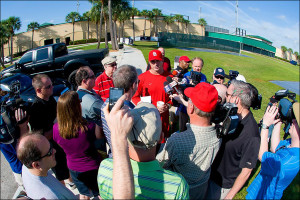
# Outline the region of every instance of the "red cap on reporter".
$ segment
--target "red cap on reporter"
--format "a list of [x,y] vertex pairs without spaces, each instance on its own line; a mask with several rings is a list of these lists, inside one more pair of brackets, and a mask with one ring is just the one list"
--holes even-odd
[[207,83],[203,82],[201,82],[194,87],[190,87],[185,89],[184,92],[185,95],[190,98],[193,103],[196,107],[202,111],[207,112],[211,112],[215,110],[217,103],[218,97],[218,93],[215,87]]

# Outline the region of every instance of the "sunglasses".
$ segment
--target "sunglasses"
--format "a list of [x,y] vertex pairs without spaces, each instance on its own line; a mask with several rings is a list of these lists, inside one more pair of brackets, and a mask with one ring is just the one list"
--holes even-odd
[[46,155],[42,156],[36,160],[36,161],[40,160],[45,157],[49,157],[52,156],[53,152],[53,147],[51,143],[50,142],[50,146],[49,150]]
[[220,76],[215,76],[216,79],[224,79],[224,77]]
[[111,63],[113,64],[108,64],[112,67],[114,67],[118,65],[115,63]]
[[54,85],[51,84],[49,85],[45,87],[43,88],[45,89],[49,89]]

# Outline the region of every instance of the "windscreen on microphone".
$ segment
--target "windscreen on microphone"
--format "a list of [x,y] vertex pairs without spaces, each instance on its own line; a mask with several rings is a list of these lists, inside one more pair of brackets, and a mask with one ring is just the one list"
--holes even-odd
[[170,83],[173,81],[171,77],[169,76],[167,77],[166,78],[169,84]]
[[175,69],[172,73],[172,75],[177,76],[178,74],[178,73]]
[[169,84],[166,80],[164,83],[164,86],[167,86]]

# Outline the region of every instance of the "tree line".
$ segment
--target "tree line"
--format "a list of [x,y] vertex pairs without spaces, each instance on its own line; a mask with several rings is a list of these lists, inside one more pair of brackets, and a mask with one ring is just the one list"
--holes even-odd
[[[127,0],[88,0],[92,5],[91,9],[81,15],[77,12],[71,12],[66,16],[65,21],[73,24],[73,28],[72,38],[74,42],[75,22],[84,20],[88,22],[87,39],[90,39],[90,22],[96,23],[96,32],[98,44],[96,48],[100,48],[100,42],[103,36],[101,35],[104,24],[104,33],[105,47],[108,48],[108,41],[107,34],[109,25],[111,37],[112,50],[118,50],[118,39],[124,37],[124,24],[126,21],[131,19],[132,23],[132,36],[135,41],[135,27],[134,20],[135,16],[140,16],[145,18],[143,36],[145,36],[146,28],[146,21],[149,20],[150,24],[150,30],[154,29],[154,32],[150,31],[150,38],[154,33],[154,37],[158,35],[158,30],[157,26],[159,18],[163,20],[167,25],[167,32],[169,32],[169,28],[171,24],[176,23],[178,24],[178,28],[177,32],[179,32],[179,23],[184,23],[186,29],[190,21],[184,18],[184,15],[176,14],[171,16],[163,15],[162,10],[157,8],[150,10],[138,10],[137,8],[131,7]],[[13,37],[16,31],[21,29],[21,21],[19,17],[12,16],[7,19],[1,21],[0,31],[1,43],[1,64],[4,68],[4,44],[8,44],[12,64],[13,58]],[[27,25],[27,31],[32,31],[31,48],[33,48],[34,34],[35,30],[40,28],[39,22],[34,21]],[[197,21],[202,26],[208,25],[203,17]],[[117,22],[119,23],[119,27],[117,27]]]

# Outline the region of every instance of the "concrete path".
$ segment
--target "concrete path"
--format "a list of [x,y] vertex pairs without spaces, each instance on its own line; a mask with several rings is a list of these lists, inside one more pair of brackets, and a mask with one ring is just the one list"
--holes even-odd
[[288,81],[269,81],[284,88],[289,90],[290,91],[295,93],[299,95],[300,93],[300,82]]
[[[13,174],[9,165],[2,153],[1,152],[1,156],[0,163],[1,161],[0,176],[1,180],[0,189],[0,199],[11,199],[16,198],[16,196],[20,193],[21,189],[22,188],[18,188],[17,183],[15,182]],[[136,67],[137,69],[138,74],[140,74],[146,71],[147,64],[143,55],[141,51],[137,49],[130,46],[125,46],[124,44],[124,48],[116,52],[110,52],[110,55],[116,57],[118,66],[120,66],[126,64],[132,65]],[[72,190],[76,195],[79,194],[77,189],[73,190]],[[85,44],[84,46],[91,45],[95,44],[93,43],[89,44]]]

